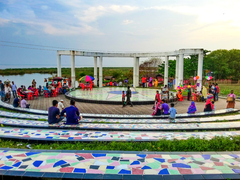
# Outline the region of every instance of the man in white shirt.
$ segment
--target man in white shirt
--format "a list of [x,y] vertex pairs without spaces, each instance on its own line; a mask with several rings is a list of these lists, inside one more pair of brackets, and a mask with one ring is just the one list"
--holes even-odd
[[58,102],[58,106],[57,107],[60,111],[61,113],[64,108],[63,102],[62,98],[60,102]]
[[12,85],[11,85],[13,96],[15,99],[17,96],[17,92],[16,94],[17,87],[14,83],[14,81],[12,81]]
[[21,101],[20,105],[21,103],[21,108],[29,108],[30,104],[27,104],[26,97],[24,98],[22,97]]

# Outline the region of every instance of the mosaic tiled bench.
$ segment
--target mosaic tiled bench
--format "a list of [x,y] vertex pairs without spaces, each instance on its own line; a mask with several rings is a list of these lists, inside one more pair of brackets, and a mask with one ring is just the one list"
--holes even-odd
[[177,130],[205,130],[217,129],[215,130],[222,129],[239,129],[240,125],[239,121],[234,122],[202,123],[182,123],[160,124],[119,124],[115,123],[115,124],[93,123],[81,123],[78,125],[65,125],[63,121],[57,124],[49,125],[47,121],[22,120],[5,118],[0,118],[0,124],[6,125],[9,126],[22,127],[37,128],[41,128],[74,129],[96,130],[119,130],[140,131],[138,130],[145,131],[152,130],[156,131]]
[[[166,118],[170,117],[167,115],[156,116],[148,115],[126,115],[108,114],[91,114],[81,113],[82,116],[86,118],[105,118],[124,119],[151,119]],[[225,114],[228,113],[240,111],[237,109],[221,109],[223,110],[218,110],[210,112],[201,112],[193,114],[186,114],[188,113],[182,114],[178,114],[177,113],[176,118],[182,118],[197,117],[215,115]],[[34,109],[18,108],[16,108],[9,104],[0,101],[0,107],[2,107],[13,110],[21,112],[36,114],[41,115],[47,115],[48,113],[47,111]]]
[[211,152],[204,154],[197,152],[133,152],[111,151],[58,151],[36,150],[16,150],[12,149],[8,150],[4,149],[0,151],[1,162],[0,169],[0,173],[3,177],[3,179],[12,176],[30,177],[57,178],[62,178],[97,179],[128,179],[161,180],[170,178],[173,179],[192,179],[207,179],[211,178],[220,179],[224,179],[228,178],[233,179],[240,178],[240,152]]
[[204,138],[209,140],[217,136],[222,136],[226,137],[233,136],[240,136],[240,131],[230,131],[196,132],[166,132],[146,131],[142,132],[136,131],[88,131],[81,130],[83,131],[71,130],[58,130],[54,129],[46,130],[35,128],[37,129],[12,128],[6,127],[8,128],[0,128],[0,138],[14,139],[18,139],[30,141],[34,140],[35,141],[158,141],[161,139],[173,140],[174,139],[181,140],[185,140],[191,137],[203,139]]
[[[144,123],[151,124],[162,124],[169,123],[169,119],[107,119],[101,118],[103,119],[95,118],[84,118],[80,121],[86,123],[99,123],[103,122],[108,123],[112,123],[137,124],[146,124]],[[183,123],[202,122],[209,122],[226,120],[231,121],[238,120],[240,119],[240,115],[233,115],[229,116],[217,116],[201,118],[197,117],[193,118],[178,118],[176,122],[177,123]],[[40,120],[38,119],[45,120],[43,119],[47,120],[48,118],[47,116],[41,115],[37,115],[18,113],[8,112],[4,111],[0,111],[0,117],[14,118],[23,119],[27,119]]]

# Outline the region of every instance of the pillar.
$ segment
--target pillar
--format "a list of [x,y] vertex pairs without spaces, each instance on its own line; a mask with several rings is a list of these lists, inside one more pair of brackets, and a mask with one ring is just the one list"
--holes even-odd
[[199,80],[198,78],[197,82],[199,85],[198,87],[197,85],[197,90],[198,92],[201,91],[202,86],[202,82],[203,70],[203,52],[202,52],[198,54],[198,74],[197,75],[199,76]]
[[75,51],[71,51],[71,87],[74,88],[75,88]]
[[136,73],[135,71],[136,75],[136,87],[139,87],[139,57],[136,57]]
[[102,74],[103,76],[102,71],[102,62],[103,60],[101,56],[99,58],[99,88],[101,88],[103,83],[102,78]]
[[94,60],[94,85],[97,86],[97,58],[95,55]]
[[168,85],[168,68],[169,64],[168,66],[169,62],[169,56],[165,56],[165,63],[164,76],[164,86],[167,85]]
[[57,54],[57,76],[60,77],[61,77],[61,55],[59,54]]
[[178,81],[179,67],[179,56],[176,56],[176,64],[175,77],[175,87],[174,88],[176,89],[178,85]]
[[179,64],[178,79],[178,85],[182,85],[183,84],[184,76],[183,77],[184,63],[183,65],[184,61],[184,55],[183,54],[179,54]]
[[133,87],[136,88],[136,57],[134,57],[133,62]]

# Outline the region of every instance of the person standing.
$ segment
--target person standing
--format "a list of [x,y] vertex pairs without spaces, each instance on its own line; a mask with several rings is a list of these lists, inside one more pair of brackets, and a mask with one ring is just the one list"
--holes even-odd
[[171,120],[174,124],[175,122],[175,117],[177,113],[176,108],[175,110],[174,105],[175,104],[171,103],[171,108],[169,110],[170,118],[169,116],[170,122]]
[[190,82],[187,89],[188,95],[188,101],[190,101],[191,95],[191,84]]
[[216,96],[217,101],[218,101],[219,89],[219,87],[217,83],[216,86],[217,90],[215,91],[217,91]]
[[60,102],[59,101],[57,107],[60,111],[61,113],[63,109],[64,109],[63,100],[64,99],[61,99]]
[[57,109],[58,103],[58,101],[57,100],[53,100],[52,103],[53,106],[51,107],[49,107],[48,112],[48,123],[50,124],[54,124],[60,122],[62,120],[63,120],[64,117],[62,115],[61,117],[59,116],[60,112],[58,108]]
[[211,95],[212,91],[212,86],[210,81],[209,86],[209,92]]
[[126,106],[125,105],[125,94],[123,90],[122,92],[122,104],[123,106],[122,107]]
[[157,89],[155,97],[155,101],[162,103],[161,102],[160,95],[158,90]]
[[11,85],[13,96],[15,99],[17,96],[17,92],[16,94],[17,87],[14,83],[14,81],[12,81],[12,85]]
[[75,100],[71,99],[70,102],[70,106],[64,109],[63,110],[60,115],[60,116],[64,116],[64,113],[66,113],[66,115],[67,119],[66,124],[72,125],[73,124],[79,124],[79,120],[81,120],[80,114],[78,109],[75,105]]
[[125,106],[129,105],[127,104],[130,103],[131,105],[132,108],[133,106],[133,105],[131,101],[131,93],[130,86],[128,86],[128,89],[126,93],[127,97],[127,100]]
[[4,97],[5,92],[4,89],[4,85],[0,79],[0,96],[2,101],[4,101],[3,97]]
[[214,101],[216,101],[217,95],[217,85],[215,85],[214,88],[213,93],[214,91]]
[[234,93],[233,94],[233,90],[231,90],[231,93],[227,96],[231,98],[231,100],[227,100],[227,108],[234,108],[235,106],[235,99],[236,97]]
[[11,94],[11,91],[10,84],[5,84],[5,99],[7,102],[7,99],[10,103]]
[[146,79],[145,77],[142,77],[142,83],[143,89],[145,87]]

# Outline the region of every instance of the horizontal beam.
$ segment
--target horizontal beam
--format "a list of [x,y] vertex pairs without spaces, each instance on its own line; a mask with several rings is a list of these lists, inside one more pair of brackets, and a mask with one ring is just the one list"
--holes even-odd
[[[100,52],[82,51],[74,51],[76,56],[83,56],[92,57],[96,56],[101,57],[138,57],[153,57],[170,56],[176,56],[180,54],[189,55],[202,53],[203,51],[203,49],[182,49],[178,50],[169,52],[155,52],[137,53],[128,53],[120,52],[122,53],[112,52]],[[60,55],[71,55],[71,51],[73,50],[59,50],[56,52]]]

